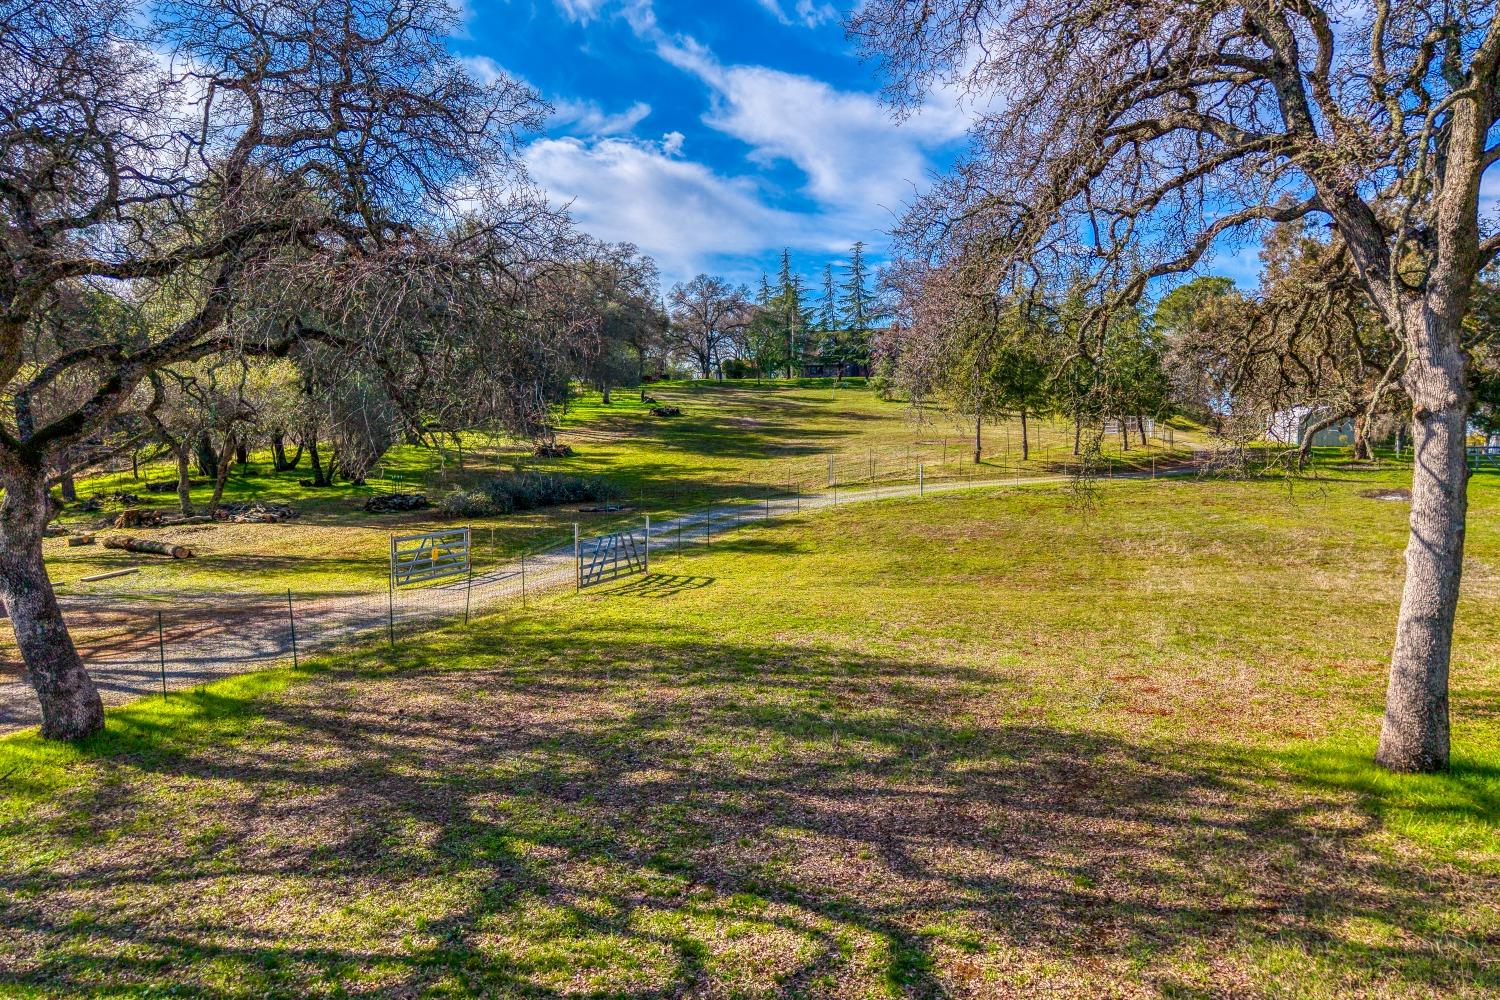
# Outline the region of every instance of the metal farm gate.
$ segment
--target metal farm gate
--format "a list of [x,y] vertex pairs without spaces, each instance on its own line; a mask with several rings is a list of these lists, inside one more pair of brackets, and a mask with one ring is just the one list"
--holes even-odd
[[650,520],[648,516],[643,530],[631,529],[586,539],[579,539],[575,524],[575,556],[577,567],[577,588],[581,589],[637,573],[649,573]]
[[391,589],[467,574],[470,568],[470,528],[460,528],[402,536],[392,536],[390,543],[390,573]]

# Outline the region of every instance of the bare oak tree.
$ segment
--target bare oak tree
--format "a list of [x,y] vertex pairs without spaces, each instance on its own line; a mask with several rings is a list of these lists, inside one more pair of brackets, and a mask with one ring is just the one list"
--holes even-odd
[[1269,223],[1316,216],[1337,229],[1373,306],[1405,347],[1399,382],[1411,400],[1415,466],[1405,586],[1396,631],[1378,761],[1396,771],[1446,769],[1449,758],[1448,670],[1466,520],[1465,424],[1470,404],[1460,330],[1476,274],[1500,249],[1500,237],[1480,230],[1480,176],[1500,154],[1495,135],[1500,32],[1493,5],[1396,0],[1337,6],[1311,0],[1226,3],[1160,0],[1105,5],[1087,0],[870,0],[850,20],[851,33],[890,68],[894,99],[911,107],[940,79],[969,93],[979,109],[972,155],[912,213],[905,236],[924,248],[962,246],[993,261],[997,281],[1053,256],[1085,261],[1121,280],[1121,297],[1139,296],[1151,279],[1192,269],[1220,239],[1246,235]]
[[673,347],[693,360],[704,380],[711,378],[716,365],[735,353],[738,343],[751,319],[753,311],[748,292],[743,286],[732,286],[721,278],[700,274],[691,281],[673,286],[669,297],[671,325],[669,336]]
[[[111,419],[150,406],[154,375],[219,355],[283,356],[313,342],[363,349],[376,364],[395,367],[392,337],[454,327],[453,287],[475,287],[474,275],[507,273],[490,251],[513,244],[538,215],[518,183],[513,149],[519,132],[538,124],[544,107],[530,89],[511,80],[479,83],[443,47],[455,16],[447,0],[180,0],[159,4],[118,0],[0,0],[0,345],[0,591],[42,710],[44,736],[77,740],[102,726],[101,701],[70,638],[42,560],[41,534],[53,510],[47,489],[62,459],[85,468]],[[453,221],[470,215],[488,219],[455,233]]]

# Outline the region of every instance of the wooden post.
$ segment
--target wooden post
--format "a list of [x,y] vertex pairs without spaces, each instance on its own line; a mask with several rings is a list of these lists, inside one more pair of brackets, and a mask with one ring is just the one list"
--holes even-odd
[[296,632],[292,593],[290,589],[287,590],[287,600],[289,616],[291,649],[294,662],[294,670],[299,668]]
[[922,462],[917,462],[917,474],[919,490],[919,497],[925,496],[925,489],[924,472]]
[[526,553],[523,549],[520,558],[521,596],[523,609],[527,607],[526,582]]
[[711,546],[712,540],[712,520],[713,508],[711,504],[707,513],[707,521],[706,536],[707,544]]
[[388,637],[389,645],[394,648],[394,597],[396,553],[396,543],[392,535],[391,548],[391,561],[389,577],[388,608]]
[[159,648],[159,660],[162,694],[164,700],[167,695],[167,688],[164,643],[163,611],[157,610],[157,624]]
[[470,559],[468,569],[466,582],[464,624],[469,625],[470,615],[473,575],[472,559]]
[[644,570],[648,575],[650,571],[650,555],[651,533],[651,520],[649,515],[645,516],[645,537],[644,560]]
[[582,572],[579,523],[573,522],[573,544],[575,559],[575,590],[581,592]]

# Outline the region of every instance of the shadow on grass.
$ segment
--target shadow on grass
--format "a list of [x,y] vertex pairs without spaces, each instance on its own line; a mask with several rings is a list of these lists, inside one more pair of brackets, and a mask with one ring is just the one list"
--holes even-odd
[[[12,934],[0,984],[82,994],[170,981],[179,996],[308,995],[352,983],[382,995],[657,996],[731,992],[737,982],[785,996],[848,989],[927,997],[973,992],[1031,962],[1029,982],[1073,995],[1100,995],[1128,982],[1164,996],[1224,995],[1256,979],[1249,954],[1272,947],[1387,993],[1500,987],[1483,936],[1442,929],[1442,917],[1495,889],[1473,873],[1369,851],[1360,842],[1381,823],[1354,761],[1318,773],[1296,762],[1184,744],[1149,745],[1004,716],[1005,689],[989,671],[777,644],[731,645],[673,639],[600,625],[554,630],[497,622],[483,633],[450,638],[436,651],[381,654],[381,666],[333,672],[283,698],[254,701],[255,681],[111,715],[110,730],[68,767],[97,767],[90,780],[38,798],[48,808],[3,812],[3,914]],[[699,586],[710,578],[653,576],[618,589]],[[1386,929],[1374,938],[1348,932],[1354,923]]]

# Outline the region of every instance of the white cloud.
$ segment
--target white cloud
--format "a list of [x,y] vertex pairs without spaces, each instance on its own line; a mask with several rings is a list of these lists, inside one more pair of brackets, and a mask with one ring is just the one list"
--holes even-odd
[[599,15],[600,9],[606,4],[607,0],[555,0],[561,13],[570,20],[577,23],[586,24]]
[[798,22],[807,27],[812,28],[838,19],[838,12],[830,3],[811,0],[797,0],[794,9],[796,20],[787,14],[779,0],[757,0],[760,5],[782,24],[790,26]]
[[462,56],[459,61],[464,67],[470,76],[484,84],[492,84],[502,79],[513,78],[513,74],[509,73],[494,60],[487,56]]
[[531,174],[554,198],[571,202],[571,211],[583,230],[608,241],[631,241],[658,260],[668,282],[689,278],[715,257],[761,253],[784,244],[805,249],[832,250],[817,220],[768,206],[753,180],[722,176],[701,163],[681,158],[682,134],[669,132],[659,143],[608,137],[589,142],[575,138],[541,139],[528,146],[524,157]]
[[[611,136],[629,133],[653,111],[649,104],[639,100],[619,112],[606,112],[597,101],[554,97],[551,101],[554,111],[549,123],[554,126],[562,126],[572,133],[589,136]],[[518,78],[488,56],[464,56],[461,61],[467,70],[475,79],[488,84],[504,78]]]
[[643,120],[650,115],[652,108],[648,103],[638,101],[623,111],[612,113],[605,112],[596,101],[559,99],[554,101],[555,113],[551,121],[555,124],[569,126],[571,131],[582,135],[603,137],[630,133]]
[[751,160],[761,164],[790,161],[806,176],[805,193],[824,206],[864,212],[885,222],[928,176],[931,151],[957,141],[963,134],[969,119],[956,99],[934,96],[923,110],[898,126],[873,94],[839,90],[819,79],[760,66],[720,64],[711,51],[691,37],[657,35],[657,53],[669,63],[700,78],[713,92],[713,105],[703,122],[752,146]]

